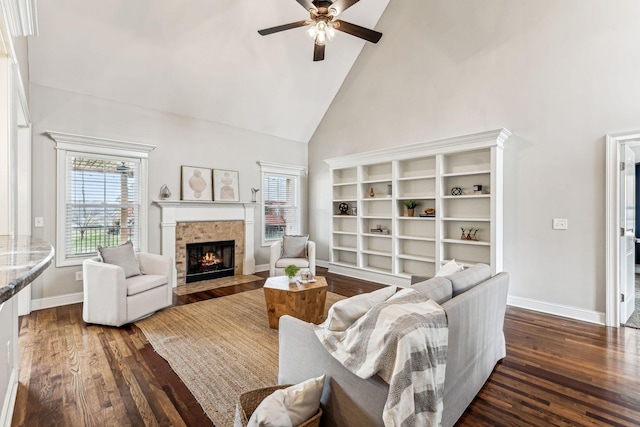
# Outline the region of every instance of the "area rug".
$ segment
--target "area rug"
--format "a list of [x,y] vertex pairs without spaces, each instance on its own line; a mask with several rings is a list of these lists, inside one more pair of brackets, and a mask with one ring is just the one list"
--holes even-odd
[[[166,309],[136,323],[153,347],[170,365],[195,397],[214,424],[218,427],[232,426],[237,398],[243,392],[276,384],[278,368],[278,331],[269,328],[268,323],[263,288],[177,307]],[[344,297],[328,291],[324,315],[331,305]]]
[[193,293],[199,292],[247,283],[260,280],[264,280],[265,278],[254,275],[243,275],[241,276],[234,276],[211,280],[193,283],[177,286],[174,290],[174,294],[181,296]]

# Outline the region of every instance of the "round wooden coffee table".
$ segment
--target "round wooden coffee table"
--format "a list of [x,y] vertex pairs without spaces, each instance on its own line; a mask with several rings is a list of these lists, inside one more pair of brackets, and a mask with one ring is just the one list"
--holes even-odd
[[290,283],[286,276],[269,277],[264,284],[264,290],[269,324],[270,328],[278,329],[279,318],[284,315],[290,315],[308,322],[318,324],[323,321],[327,289],[326,279],[316,275],[315,282],[303,283]]

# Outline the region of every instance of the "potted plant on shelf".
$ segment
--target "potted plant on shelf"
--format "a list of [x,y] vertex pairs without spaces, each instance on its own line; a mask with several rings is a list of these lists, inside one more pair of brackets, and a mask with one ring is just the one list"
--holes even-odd
[[417,200],[406,200],[405,202],[404,200],[404,205],[407,209],[407,216],[412,217],[414,216],[414,211],[417,205],[418,205],[416,201]]
[[299,267],[293,264],[289,264],[285,269],[285,274],[288,278],[290,283],[292,283],[295,281],[295,277],[299,271],[300,269]]

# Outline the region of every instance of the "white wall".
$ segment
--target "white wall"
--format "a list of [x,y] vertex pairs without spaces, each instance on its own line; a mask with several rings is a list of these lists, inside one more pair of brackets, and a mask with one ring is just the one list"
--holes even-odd
[[[180,199],[180,165],[187,165],[227,169],[239,171],[240,201],[251,201],[251,187],[261,187],[259,166],[255,163],[260,160],[307,166],[307,144],[290,141],[212,123],[130,106],[92,97],[31,84],[31,112],[33,120],[33,216],[44,216],[45,228],[33,228],[33,235],[55,243],[55,218],[56,196],[55,177],[56,157],[55,142],[41,133],[48,131],[53,131],[154,144],[158,147],[150,153],[149,168],[149,191],[151,200],[158,199],[160,187],[166,183],[172,192],[172,199]],[[81,282],[75,280],[74,275],[81,267],[56,268],[52,266],[42,274],[44,279],[33,285],[33,298],[39,300],[82,292]],[[160,208],[151,204],[149,228],[149,251],[160,253]],[[260,234],[256,233],[256,264],[268,264],[268,249],[260,246]],[[261,224],[257,222],[255,230],[260,230]]]
[[[457,0],[441,1],[403,0],[390,3],[377,28],[385,34],[379,44],[366,46],[311,141],[309,146],[311,236],[318,244],[318,258],[328,259],[330,203],[328,168],[323,159],[331,157],[505,127],[515,134],[505,143],[505,269],[511,273],[510,295],[521,299],[577,308],[588,314],[605,311],[605,133],[640,128],[640,82],[637,71],[640,67],[640,3],[636,0],[540,0]],[[552,218],[568,218],[568,231],[551,230]]]

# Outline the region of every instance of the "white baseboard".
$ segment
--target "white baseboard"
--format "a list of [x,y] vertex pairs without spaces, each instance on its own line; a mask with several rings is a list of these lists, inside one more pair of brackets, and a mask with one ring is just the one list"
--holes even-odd
[[11,425],[15,404],[17,394],[18,384],[18,372],[16,368],[11,371],[11,376],[8,385],[7,395],[3,404],[2,409],[0,413],[0,427],[10,427]]
[[[269,271],[270,267],[269,264],[263,264],[261,265],[257,265],[255,266],[255,270],[256,272],[260,272]],[[329,268],[329,264],[327,261],[317,260],[316,261],[316,266],[324,267],[325,268]]]
[[31,302],[31,307],[32,311],[56,307],[83,302],[83,292],[75,293],[57,296],[37,299],[33,299]]
[[596,324],[605,325],[605,313],[552,303],[525,298],[512,296],[508,296],[507,300],[507,304],[513,306],[546,313]]
[[[605,325],[605,313],[574,307],[541,301],[513,296],[508,296],[507,304],[513,306],[573,319],[601,325]],[[330,272],[337,274],[389,285],[405,286],[410,286],[409,279],[405,279],[392,275],[360,269],[353,269],[345,266],[337,265],[332,265],[327,263]]]
[[332,264],[328,264],[329,268],[329,272],[355,278],[374,282],[389,285],[394,285],[404,287],[410,286],[410,279],[397,276],[397,275],[390,274],[374,271],[358,268],[351,268],[347,266]]
[[261,265],[257,265],[255,266],[255,270],[256,272],[260,272],[269,271],[270,267],[269,264],[263,264]]

